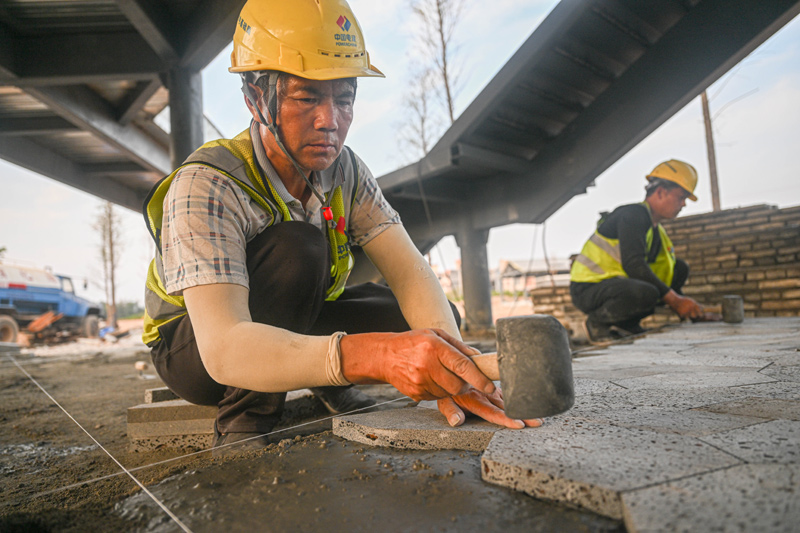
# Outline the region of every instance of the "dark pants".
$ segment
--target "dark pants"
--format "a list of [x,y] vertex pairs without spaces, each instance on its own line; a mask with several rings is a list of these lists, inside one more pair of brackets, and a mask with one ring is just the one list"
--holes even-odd
[[[407,331],[409,327],[401,312],[397,301],[389,288],[372,283],[347,287],[336,301],[325,301],[330,279],[329,266],[329,246],[326,238],[318,228],[304,222],[284,222],[267,228],[247,245],[247,266],[250,278],[249,308],[254,322],[268,324],[302,334],[328,335],[338,331],[353,333]],[[223,385],[216,382],[209,376],[200,358],[189,315],[160,326],[161,340],[152,347],[152,358],[157,372],[168,387],[180,397],[192,403],[203,405],[218,405],[217,426],[220,432],[270,432],[280,418],[286,394],[257,392]],[[458,313],[451,304],[456,320],[461,323]]]
[[[649,283],[629,278],[614,278],[595,283],[571,283],[570,288],[571,297],[574,305],[589,316],[589,320],[597,324],[608,325],[615,325],[626,328],[638,325],[640,320],[653,314],[661,299],[658,289]],[[675,266],[671,288],[679,293],[688,278],[689,268],[685,261],[677,259]]]

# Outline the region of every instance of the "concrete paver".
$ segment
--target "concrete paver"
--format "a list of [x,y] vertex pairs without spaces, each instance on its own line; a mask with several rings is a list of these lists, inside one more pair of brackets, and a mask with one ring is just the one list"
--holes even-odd
[[[742,324],[685,324],[626,343],[582,353],[574,361],[576,403],[569,412],[547,420],[543,428],[495,431],[482,457],[482,479],[541,498],[572,504],[615,518],[624,518],[629,531],[674,531],[679,530],[794,531],[800,518],[800,347],[800,317],[768,319],[747,319]],[[470,418],[463,427],[451,428],[439,417],[431,417],[442,433],[468,433],[476,422]],[[404,410],[383,421],[382,430],[391,433],[401,427]],[[371,431],[369,421],[361,419],[360,435]],[[392,446],[391,439],[373,439],[372,444]],[[456,439],[439,434],[438,441]]]
[[704,437],[703,440],[749,463],[770,463],[774,462],[789,464],[795,463],[800,464],[800,422],[787,420],[773,420],[746,428],[741,428],[718,433]]
[[454,432],[443,416],[435,409],[417,406],[403,409],[360,414],[334,418],[333,423],[333,432],[337,436],[365,444],[398,448],[423,450],[430,449],[450,449],[480,451],[485,449],[495,432],[499,430],[498,426],[484,421],[472,420]]
[[666,434],[639,428],[633,429],[564,417],[559,420],[553,419],[541,428],[515,431],[507,430],[499,431],[491,441],[482,458],[482,476],[485,481],[509,487],[537,497],[577,505],[613,518],[621,518],[623,513],[621,502],[622,492],[738,464],[739,460],[697,439],[675,434]]
[[626,527],[629,533],[657,531],[730,531],[784,533],[795,532],[800,521],[800,499],[797,494],[800,475],[800,465],[750,465],[746,464],[623,494]]
[[800,421],[800,400],[765,399],[763,398],[747,398],[743,400],[728,402],[708,406],[698,409],[719,413],[737,414],[739,415],[772,419],[783,419]]

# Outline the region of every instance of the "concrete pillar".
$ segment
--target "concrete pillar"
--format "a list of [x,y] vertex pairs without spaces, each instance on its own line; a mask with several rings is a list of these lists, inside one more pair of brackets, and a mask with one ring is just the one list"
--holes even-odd
[[204,123],[202,93],[202,78],[200,72],[177,68],[168,72],[167,79],[169,94],[171,133],[170,157],[173,168],[179,166],[192,152],[203,144],[203,129]]
[[456,234],[456,239],[461,251],[461,262],[465,315],[463,322],[464,329],[468,331],[476,331],[487,330],[493,326],[491,302],[491,286],[486,245],[488,240],[489,230],[475,230],[469,229]]

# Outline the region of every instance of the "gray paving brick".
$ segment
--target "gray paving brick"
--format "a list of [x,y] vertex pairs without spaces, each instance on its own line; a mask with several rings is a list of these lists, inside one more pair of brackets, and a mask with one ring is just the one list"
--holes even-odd
[[501,429],[499,426],[471,417],[461,426],[455,428],[451,427],[437,410],[426,407],[412,407],[408,408],[338,417],[333,419],[333,431],[335,435],[350,440],[375,446],[383,446],[406,449],[456,449],[478,451],[485,449],[495,432]]
[[722,432],[704,437],[702,440],[719,448],[745,461],[755,463],[800,463],[800,422],[788,420],[773,420],[749,427]]
[[727,430],[751,426],[765,422],[763,418],[700,411],[682,410],[674,410],[655,408],[635,408],[628,410],[598,410],[591,413],[575,412],[569,413],[565,416],[572,415],[574,419],[579,419],[629,428],[638,428],[650,430],[662,433],[671,433],[690,436],[704,436]]
[[800,518],[800,465],[777,465],[747,464],[725,469],[630,492],[623,495],[625,524],[628,532],[727,531],[785,533],[796,532]]
[[772,378],[783,381],[791,381],[800,383],[800,365],[772,365],[760,371],[761,373]]
[[550,419],[544,427],[515,431],[502,431],[497,433],[488,446],[482,458],[482,476],[485,481],[518,490],[536,497],[576,505],[615,518],[622,518],[621,492],[627,491],[738,464],[738,460],[723,452],[692,437],[665,434],[642,429],[623,428],[565,417],[560,419]]
[[669,371],[659,374],[633,378],[614,379],[613,383],[631,390],[641,390],[645,389],[650,391],[668,389],[674,389],[685,391],[696,389],[721,388],[775,382],[776,380],[751,369],[744,369],[737,367],[717,368],[713,370],[707,369],[690,372],[677,371],[673,372]]
[[711,412],[763,418],[768,419],[782,419],[800,421],[800,400],[767,399],[763,398],[746,398],[746,399],[727,402],[707,406],[699,409]]

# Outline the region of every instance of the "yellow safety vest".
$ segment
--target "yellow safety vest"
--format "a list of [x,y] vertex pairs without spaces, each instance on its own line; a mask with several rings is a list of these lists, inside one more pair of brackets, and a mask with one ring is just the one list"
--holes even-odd
[[[595,283],[608,279],[618,277],[629,277],[622,267],[619,240],[605,237],[596,230],[583,247],[581,252],[575,259],[572,265],[570,276],[572,282]],[[673,245],[664,228],[659,223],[657,226],[661,241],[661,247],[655,259],[649,266],[656,276],[668,286],[671,284],[674,272],[675,256]],[[651,225],[646,235],[646,255],[648,258],[653,241],[653,228]],[[650,209],[647,203],[643,203],[650,214]],[[597,228],[603,223],[602,217]]]
[[[247,129],[232,139],[222,139],[208,142],[196,151],[180,166],[153,187],[144,203],[144,214],[150,233],[156,244],[156,256],[149,265],[146,283],[143,342],[149,344],[160,339],[157,327],[187,314],[183,297],[168,295],[163,282],[163,265],[161,255],[161,233],[164,199],[176,174],[187,165],[200,164],[213,169],[229,178],[246,192],[270,217],[269,227],[277,222],[291,220],[290,212],[268,179],[261,174],[254,155],[250,130]],[[347,234],[348,221],[358,186],[358,169],[356,159],[352,151],[345,147],[350,156],[350,164],[346,164],[345,158],[341,159],[337,169],[329,169],[324,172],[343,172],[344,183],[337,186],[333,191],[330,205],[334,219],[328,223],[327,233],[331,254],[331,281],[326,300],[335,300],[343,291],[354,262]],[[351,199],[347,210],[343,199],[346,195]]]

